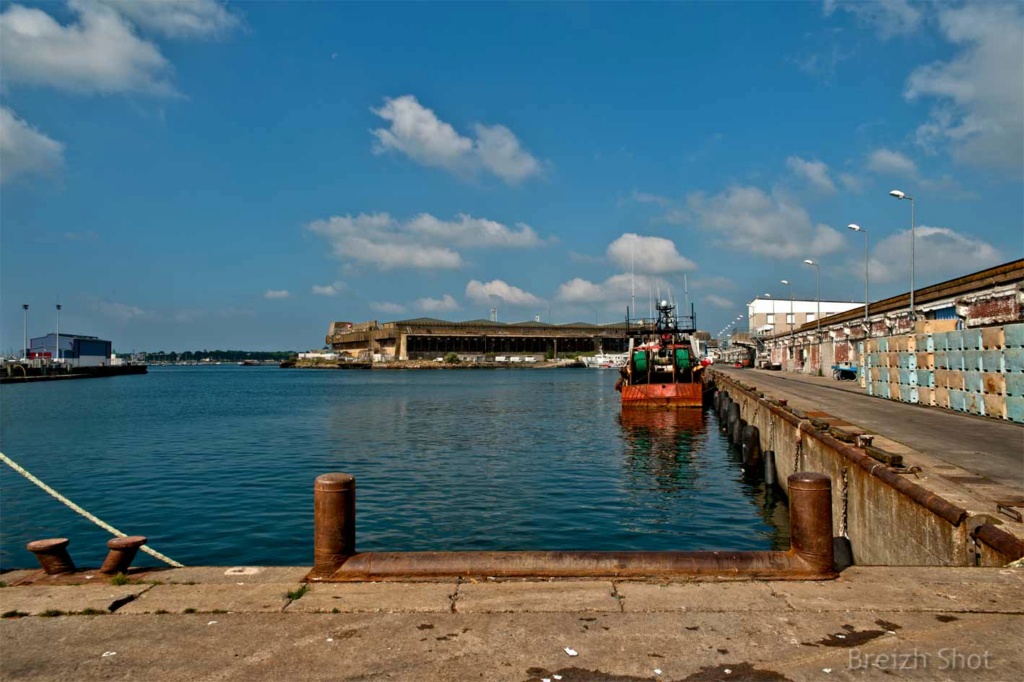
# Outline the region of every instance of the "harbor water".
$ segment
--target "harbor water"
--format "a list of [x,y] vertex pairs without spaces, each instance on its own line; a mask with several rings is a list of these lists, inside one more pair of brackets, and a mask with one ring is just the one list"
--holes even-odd
[[[746,480],[712,413],[698,410],[622,412],[611,370],[526,369],[447,371],[331,371],[224,366],[153,367],[147,376],[2,386],[2,451],[54,488],[123,532],[148,536],[152,547],[187,565],[300,565],[312,561],[312,486],[316,475],[337,470],[357,479],[357,545],[359,550],[614,550],[779,549],[788,547],[788,513],[783,499],[754,480]],[[34,566],[24,544],[33,539],[69,536],[71,554],[80,565],[99,565],[110,535],[55,500],[8,468],[0,464],[0,568]],[[137,563],[155,565],[155,560],[141,554]]]

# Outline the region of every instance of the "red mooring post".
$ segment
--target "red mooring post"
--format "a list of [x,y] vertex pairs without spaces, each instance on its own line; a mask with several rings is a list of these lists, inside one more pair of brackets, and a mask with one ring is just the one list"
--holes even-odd
[[355,551],[355,480],[353,476],[342,473],[327,473],[316,478],[314,488],[314,567],[309,577],[323,579],[330,577]]
[[107,542],[108,554],[99,571],[101,574],[112,575],[122,573],[127,573],[138,551],[148,541],[145,536],[114,537]]
[[834,571],[831,485],[831,478],[825,474],[813,472],[798,472],[788,476],[788,485],[790,508],[791,551],[808,564],[823,573],[830,573]]
[[29,542],[26,547],[29,551],[33,552],[46,574],[53,575],[74,572],[76,568],[67,549],[70,540],[66,538],[52,538]]

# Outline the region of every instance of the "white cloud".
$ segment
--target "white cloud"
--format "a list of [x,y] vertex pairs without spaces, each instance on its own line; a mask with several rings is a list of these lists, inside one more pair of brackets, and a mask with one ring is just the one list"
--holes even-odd
[[702,298],[705,302],[714,307],[721,309],[730,309],[736,307],[733,301],[717,295],[715,294],[707,294]]
[[569,304],[594,305],[612,309],[629,303],[634,292],[641,298],[646,298],[649,292],[660,290],[667,291],[668,284],[652,276],[636,275],[629,273],[622,273],[611,276],[601,283],[596,283],[580,278],[576,278],[562,284],[556,294],[556,299]]
[[931,150],[938,144],[950,143],[955,158],[964,163],[984,167],[1021,171],[1024,164],[1024,20],[1024,10],[1019,3],[978,3],[943,10],[939,14],[940,27],[947,40],[960,47],[960,52],[950,61],[940,61],[916,68],[909,76],[904,95],[909,100],[932,97],[937,100],[929,120],[917,129],[917,140],[924,148]]
[[864,191],[866,182],[862,177],[848,173],[840,173],[838,177],[844,189],[853,193],[860,193]]
[[501,280],[495,280],[485,283],[472,279],[466,286],[465,295],[471,300],[478,303],[490,305],[499,300],[507,304],[517,306],[535,305],[541,303],[541,299],[532,294]]
[[487,169],[507,182],[514,183],[521,181],[540,172],[541,166],[537,159],[522,148],[518,138],[506,127],[501,125],[487,126],[478,123],[474,127],[477,137],[475,148],[480,160]]
[[279,300],[286,299],[290,297],[289,291],[285,290],[273,290],[267,289],[264,294],[264,298],[271,300]]
[[477,218],[464,214],[458,214],[455,221],[443,221],[427,213],[422,213],[408,223],[408,230],[428,238],[463,247],[527,247],[539,245],[541,241],[535,231],[528,225],[521,223],[516,224],[518,231],[512,230],[503,224],[487,219]]
[[229,10],[219,0],[98,0],[103,4],[113,7],[122,15],[141,28],[158,33],[170,38],[207,38],[222,35],[239,26],[241,22],[238,16]]
[[868,158],[867,167],[873,172],[890,175],[902,175],[906,177],[913,177],[917,175],[917,166],[910,158],[901,153],[884,148],[880,148],[872,152]]
[[728,291],[735,290],[738,286],[736,282],[728,277],[709,277],[690,280],[690,286],[694,289],[714,289]]
[[347,289],[347,285],[341,281],[336,281],[327,285],[312,285],[312,293],[316,295],[332,297],[336,296]]
[[651,193],[641,192],[634,189],[631,194],[631,199],[638,203],[652,203],[661,206],[667,206],[671,201],[665,197]]
[[843,236],[836,230],[826,225],[813,223],[807,211],[792,199],[780,193],[769,194],[756,187],[734,186],[716,195],[708,196],[702,193],[688,195],[687,206],[688,210],[687,219],[695,222],[701,229],[718,234],[726,246],[735,250],[778,259],[801,258],[824,255],[840,250],[844,244]]
[[[920,226],[915,228],[915,280],[918,287],[934,282],[967,274],[1002,263],[1007,259],[994,247],[986,242],[957,232],[948,228]],[[882,239],[874,246],[870,260],[870,281],[875,282],[894,282],[906,278],[909,286],[909,265],[911,256],[910,231],[904,230]]]
[[570,303],[593,303],[605,300],[605,289],[600,285],[581,278],[575,278],[560,285],[556,295],[558,300]]
[[522,147],[518,139],[507,127],[500,125],[489,126],[478,124],[474,125],[475,140],[458,133],[452,125],[439,119],[434,111],[420,104],[412,94],[394,98],[385,98],[384,106],[370,111],[390,123],[389,128],[379,128],[371,131],[377,140],[373,151],[378,154],[397,151],[423,165],[442,168],[459,174],[474,174],[483,168],[509,183],[515,183],[541,172],[541,163]]
[[636,272],[659,275],[675,273],[697,269],[697,264],[678,253],[676,246],[671,240],[659,237],[640,236],[634,233],[626,233],[610,244],[607,250],[609,260],[623,269],[635,269]]
[[876,29],[880,38],[886,40],[895,36],[912,33],[921,22],[921,12],[910,4],[907,0],[824,0],[824,13],[829,16],[838,8],[851,13],[862,23],[869,25]]
[[791,155],[786,162],[788,167],[798,177],[808,182],[815,188],[822,192],[829,194],[835,193],[836,189],[834,182],[829,176],[828,167],[823,161],[810,161]]
[[126,321],[147,316],[148,312],[138,307],[123,303],[103,300],[95,298],[90,298],[90,306],[97,312],[102,315],[122,321]]
[[0,183],[4,183],[22,175],[51,173],[61,168],[64,160],[63,153],[64,145],[50,138],[32,127],[8,108],[0,106]]
[[385,213],[338,216],[309,223],[307,229],[326,238],[337,258],[348,261],[363,262],[383,270],[406,267],[421,269],[460,269],[463,264],[462,255],[452,247],[468,248],[517,248],[535,246],[543,242],[528,225],[518,224],[515,230],[495,221],[459,214],[454,221],[443,221],[425,212],[404,223]]
[[372,309],[379,312],[392,315],[405,313],[408,309],[403,305],[392,302],[371,302],[368,306]]
[[0,57],[6,82],[50,86],[69,91],[88,93],[143,92],[170,96],[176,92],[168,79],[171,67],[155,45],[138,37],[128,22],[112,8],[85,0],[74,0],[69,3],[78,20],[65,26],[60,24],[44,11],[13,4],[0,15]]
[[456,300],[450,295],[445,294],[441,299],[437,299],[428,297],[418,299],[415,304],[418,309],[425,312],[448,312],[460,309],[460,307]]

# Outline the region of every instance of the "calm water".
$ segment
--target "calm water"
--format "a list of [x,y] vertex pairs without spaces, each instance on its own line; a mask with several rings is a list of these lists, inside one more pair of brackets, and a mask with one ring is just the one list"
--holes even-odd
[[[357,477],[357,544],[360,550],[580,549],[607,550],[769,549],[788,546],[788,511],[761,486],[746,481],[711,412],[686,411],[621,414],[614,372],[583,370],[406,371],[309,371],[223,365],[207,367],[155,367],[146,376],[2,386],[2,450],[50,485],[124,532],[149,536],[152,547],[185,564],[309,564],[312,558],[312,482],[319,473],[342,471]],[[5,568],[35,565],[24,544],[34,538],[70,536],[72,555],[80,565],[99,565],[109,536],[0,464],[0,564]]]

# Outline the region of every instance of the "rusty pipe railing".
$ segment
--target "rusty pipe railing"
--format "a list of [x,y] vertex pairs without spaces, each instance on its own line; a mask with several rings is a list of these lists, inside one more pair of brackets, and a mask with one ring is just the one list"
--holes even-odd
[[314,566],[306,580],[332,582],[398,580],[426,580],[459,577],[548,578],[691,578],[805,580],[833,578],[831,482],[827,475],[802,471],[789,477],[792,546],[789,551],[677,551],[624,552],[539,551],[463,552],[355,552],[355,479],[345,474],[326,474],[317,478],[314,488]]

